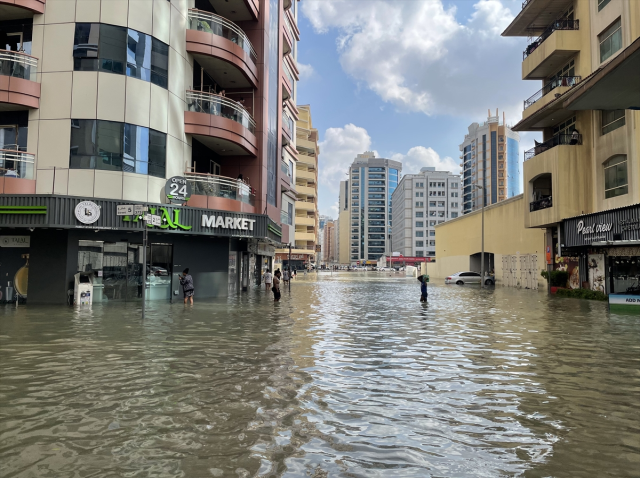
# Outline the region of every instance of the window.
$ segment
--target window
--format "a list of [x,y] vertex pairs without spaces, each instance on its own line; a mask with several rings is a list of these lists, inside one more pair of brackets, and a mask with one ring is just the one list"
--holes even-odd
[[424,197],[424,193],[422,192],[416,192],[416,197]]
[[459,197],[458,196],[458,193],[457,192],[452,192],[451,195],[452,198],[456,197],[455,198]]
[[458,213],[456,212],[452,212],[451,214],[451,218],[456,218],[458,217]]
[[627,155],[618,155],[613,157],[604,163],[605,193],[605,198],[609,198],[623,195],[628,193],[627,162]]
[[144,127],[125,123],[97,120],[71,120],[70,169],[97,169],[130,172],[164,178],[165,174],[166,154],[166,134]]
[[612,131],[625,125],[625,110],[603,110],[601,118],[602,118],[602,136]]
[[570,135],[575,128],[576,117],[575,116],[561,123],[553,128],[553,135],[559,135],[561,134],[566,135]]
[[416,184],[416,188],[424,188],[424,183],[422,182],[416,182],[418,183],[414,183]]
[[166,89],[168,85],[168,60],[169,46],[149,35],[134,30],[112,25],[93,23],[76,23],[75,30],[73,51],[74,65],[74,71],[101,71],[125,75],[155,84]]
[[416,221],[415,223],[415,227],[420,228],[424,227],[424,222],[422,221]]
[[424,252],[421,250],[416,250],[416,256],[414,257],[424,257]]
[[417,218],[422,218],[423,216],[423,212],[421,211],[416,211],[415,216]]
[[432,230],[430,231],[429,232],[429,236],[431,237],[435,237],[435,232],[436,231]]
[[435,240],[431,240],[430,239],[429,244],[431,247],[435,246]]
[[436,217],[437,214],[436,211],[430,211],[429,214],[429,216],[434,217]]
[[443,201],[438,201],[438,207],[443,207],[445,206],[445,202]]
[[445,212],[443,211],[438,211],[438,217],[445,217]]
[[610,1],[611,0],[598,0],[598,11],[601,11]]
[[622,47],[622,38],[621,21],[619,18],[617,21],[601,34],[599,35],[600,51],[600,61],[603,62],[609,58]]
[[416,231],[415,237],[424,237],[424,232],[422,231]]
[[424,241],[420,240],[422,241],[415,241],[415,247],[424,247]]
[[436,207],[436,201],[430,201],[429,203],[429,207]]
[[452,202],[451,205],[452,208],[458,208],[458,203],[456,202]]
[[424,207],[424,202],[420,201],[416,201],[415,203],[415,207]]
[[451,188],[453,189],[457,189],[458,187],[458,183],[451,183]]
[[430,220],[429,222],[429,226],[434,226],[436,225],[436,221],[434,220]]

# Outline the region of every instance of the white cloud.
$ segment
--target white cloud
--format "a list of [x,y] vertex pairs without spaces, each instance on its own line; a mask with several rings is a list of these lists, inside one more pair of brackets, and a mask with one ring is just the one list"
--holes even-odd
[[320,148],[319,165],[319,184],[335,195],[339,190],[339,182],[346,179],[346,173],[349,166],[356,157],[356,155],[364,152],[370,149],[371,145],[371,139],[366,129],[348,123],[345,127],[331,128],[327,129],[324,135],[324,139],[319,144]]
[[310,78],[314,77],[316,73],[312,65],[300,63],[298,61],[297,65],[300,75],[300,79],[301,81],[310,79]]
[[523,45],[522,39],[504,38],[499,35],[514,16],[499,0],[478,0],[473,14],[464,24],[457,21],[455,7],[445,8],[441,0],[419,1],[375,0],[341,0],[325,1],[302,1],[302,10],[317,32],[336,31],[341,65],[346,73],[378,94],[383,100],[396,106],[399,110],[470,117],[483,116],[488,108],[499,108],[506,111],[509,118],[521,116],[522,100],[532,88],[519,79],[519,59]]
[[419,172],[422,167],[435,167],[437,171],[448,171],[454,174],[460,174],[460,169],[459,162],[450,157],[442,157],[434,150],[431,147],[417,146],[412,148],[405,154],[396,153],[392,155],[391,159],[402,162],[402,174],[415,174]]

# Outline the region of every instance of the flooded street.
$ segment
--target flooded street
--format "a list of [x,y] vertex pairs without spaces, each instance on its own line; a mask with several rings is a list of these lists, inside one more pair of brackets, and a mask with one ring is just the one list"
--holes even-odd
[[197,301],[194,306],[152,302],[143,322],[136,304],[112,303],[81,311],[63,307],[9,306],[0,308],[0,473],[2,477],[508,477],[640,477],[640,318],[609,313],[606,303],[549,298],[543,292],[430,285],[429,305],[420,305],[418,281],[384,273],[325,273],[298,278],[277,305],[263,288],[226,299]]

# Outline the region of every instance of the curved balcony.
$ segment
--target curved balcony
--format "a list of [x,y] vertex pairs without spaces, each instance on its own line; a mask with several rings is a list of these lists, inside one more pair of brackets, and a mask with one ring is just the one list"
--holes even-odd
[[36,78],[38,59],[24,53],[5,50],[0,50],[0,111],[10,111],[23,110],[33,108],[39,108],[40,91],[41,85],[35,81]]
[[249,113],[238,102],[216,94],[198,91],[188,90],[186,94],[185,133],[194,135],[201,142],[213,151],[222,156],[244,156],[248,155],[257,156],[257,139],[255,135],[256,123]]
[[255,195],[252,189],[249,185],[242,181],[227,177],[209,174],[188,172],[183,174],[192,187],[192,195],[188,203],[188,206],[220,210],[251,213],[255,213]]
[[34,14],[43,14],[45,10],[45,4],[46,0],[0,0],[0,17],[4,20],[12,20],[32,18]]
[[12,149],[2,149],[0,152],[0,194],[35,194],[35,182],[34,178],[35,158],[33,154]]
[[186,34],[187,50],[219,85],[226,89],[248,87],[256,88],[258,83],[257,62],[257,55],[246,34],[234,23],[216,14],[191,8],[188,15],[189,26]]

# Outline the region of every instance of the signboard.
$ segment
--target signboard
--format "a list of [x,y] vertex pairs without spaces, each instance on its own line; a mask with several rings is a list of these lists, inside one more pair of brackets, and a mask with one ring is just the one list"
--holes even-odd
[[185,177],[176,176],[167,180],[165,187],[165,194],[170,203],[181,204],[188,201],[192,193],[192,189],[191,185]]
[[591,246],[598,243],[629,241],[640,242],[640,205],[626,207],[572,218],[563,221],[563,232],[562,243],[563,247]]
[[315,252],[320,253],[321,251],[321,244],[320,246],[319,244],[315,246]]
[[161,217],[156,215],[151,215],[151,224],[154,226],[160,226],[162,223]]
[[92,224],[96,222],[100,217],[100,207],[95,203],[91,201],[81,201],[75,208],[75,216],[77,220],[84,224]]
[[546,261],[547,265],[552,265],[553,263],[552,253],[551,250],[551,246],[546,246]]
[[118,205],[117,208],[117,215],[119,216],[123,216],[130,215],[134,214],[134,206],[132,205]]
[[0,236],[0,247],[30,247],[30,236]]
[[133,214],[142,214],[148,211],[148,207],[144,205],[133,205]]
[[611,312],[624,312],[636,314],[640,314],[640,295],[620,294],[609,294],[609,304]]

